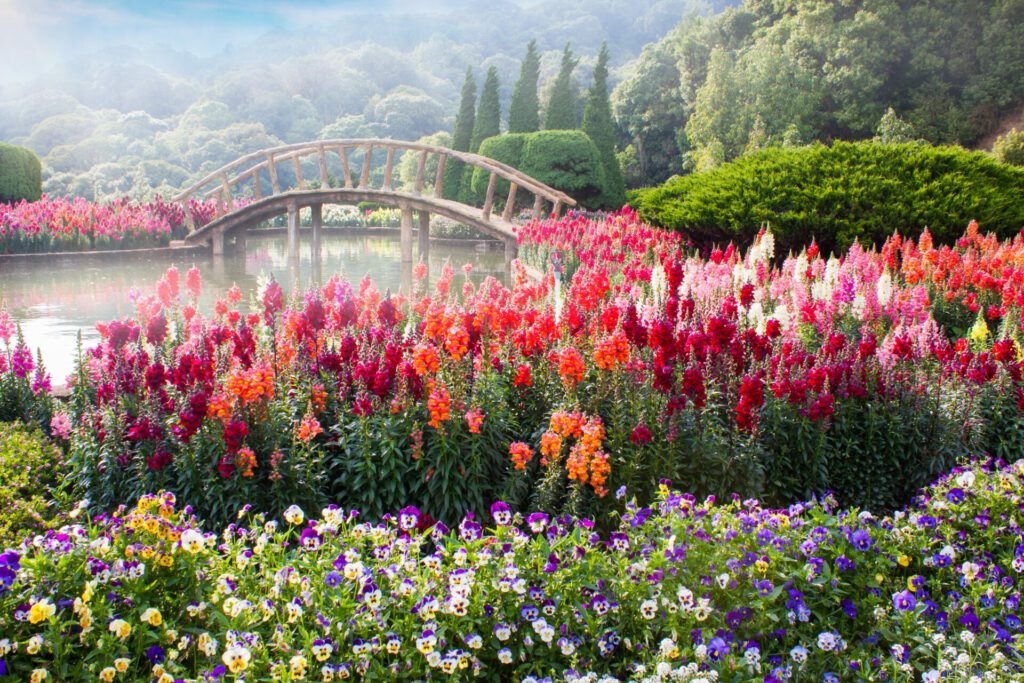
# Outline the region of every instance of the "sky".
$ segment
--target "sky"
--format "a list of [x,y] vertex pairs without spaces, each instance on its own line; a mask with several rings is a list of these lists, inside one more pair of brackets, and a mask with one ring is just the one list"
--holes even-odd
[[168,44],[200,56],[207,56],[221,52],[229,45],[241,45],[268,31],[280,28],[295,30],[308,26],[322,27],[353,13],[426,12],[445,10],[466,5],[469,0],[302,0],[287,2],[267,0],[64,0],[0,0],[0,84],[27,80],[69,59],[110,46],[128,44],[138,46]]

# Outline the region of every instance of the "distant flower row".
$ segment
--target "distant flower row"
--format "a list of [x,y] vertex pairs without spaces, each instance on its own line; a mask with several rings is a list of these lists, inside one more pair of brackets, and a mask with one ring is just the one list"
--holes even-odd
[[[50,198],[45,196],[37,202],[21,202],[14,204],[0,204],[0,253],[18,253],[117,249],[166,245],[174,235],[184,235],[185,214],[182,207],[159,198],[147,203],[134,203],[125,198],[102,204],[79,198]],[[215,202],[197,202],[193,200],[190,205],[193,219],[198,227],[214,218]]]

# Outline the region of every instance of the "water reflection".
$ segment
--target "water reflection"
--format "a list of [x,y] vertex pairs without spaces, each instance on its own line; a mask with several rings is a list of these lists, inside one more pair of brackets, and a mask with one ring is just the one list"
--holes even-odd
[[[193,264],[201,269],[204,283],[200,306],[209,311],[216,296],[235,283],[241,288],[246,302],[260,278],[272,274],[285,287],[297,292],[338,274],[356,283],[368,273],[378,288],[397,292],[411,281],[411,267],[402,268],[398,237],[323,235],[318,259],[313,258],[308,231],[301,238],[298,264],[289,264],[286,237],[248,237],[243,254],[237,253],[216,260],[207,254],[173,255],[118,260],[86,259],[0,263],[0,300],[5,300],[10,313],[21,325],[28,344],[34,350],[39,348],[57,386],[73,371],[77,335],[81,333],[86,348],[98,340],[94,322],[124,317],[135,312],[129,298],[132,291],[148,291],[171,264],[178,268],[182,276]],[[474,265],[473,279],[478,281],[489,275],[504,280],[503,252],[499,249],[486,250],[472,244],[433,243],[429,253],[429,273],[434,277],[448,260],[456,267],[468,262]]]

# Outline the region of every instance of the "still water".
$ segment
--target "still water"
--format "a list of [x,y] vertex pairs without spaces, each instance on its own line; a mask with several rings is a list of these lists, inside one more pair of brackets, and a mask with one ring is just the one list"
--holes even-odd
[[[203,285],[199,308],[209,313],[215,299],[234,283],[242,289],[244,302],[256,289],[259,278],[273,275],[287,292],[297,284],[300,291],[310,287],[315,271],[308,235],[302,235],[298,271],[289,270],[285,237],[248,237],[244,254],[232,253],[217,261],[206,253],[168,254],[147,257],[10,261],[0,261],[0,301],[6,301],[7,310],[19,324],[31,350],[39,349],[55,386],[64,385],[64,379],[73,372],[78,334],[87,348],[99,340],[94,324],[134,314],[130,297],[133,292],[151,293],[157,281],[172,264],[178,268],[183,284],[186,271],[194,265],[201,269]],[[399,240],[396,236],[323,235],[319,263],[321,283],[336,273],[356,284],[368,273],[379,290],[397,292],[403,282]],[[457,269],[468,262],[474,266],[472,278],[478,281],[489,275],[504,281],[504,257],[502,249],[486,249],[486,243],[431,243],[429,275],[434,279],[447,260]]]

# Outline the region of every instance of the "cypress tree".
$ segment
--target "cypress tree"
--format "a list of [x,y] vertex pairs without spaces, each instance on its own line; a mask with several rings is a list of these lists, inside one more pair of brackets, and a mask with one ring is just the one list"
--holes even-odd
[[574,59],[568,43],[563,52],[560,70],[553,85],[547,107],[544,127],[548,130],[567,129],[571,130],[578,128],[578,122],[576,104],[576,98],[572,88],[571,75],[578,63],[578,59]]
[[484,139],[500,134],[500,114],[499,81],[496,67],[492,66],[488,70],[484,85],[482,89],[473,127],[470,151],[475,153]]
[[540,58],[536,48],[536,40],[531,40],[527,47],[527,52],[522,62],[520,76],[514,87],[509,112],[509,133],[526,133],[538,131],[540,126],[538,86],[540,67]]
[[593,81],[583,113],[582,129],[593,141],[597,147],[605,174],[605,189],[601,198],[601,205],[607,209],[620,208],[625,202],[625,191],[623,178],[616,155],[615,132],[613,126],[607,80],[609,54],[606,42],[601,48],[593,74]]
[[[492,66],[488,70],[477,108],[469,151],[474,152],[478,151],[483,140],[498,135],[500,131],[500,114],[499,81],[496,67]],[[475,195],[472,190],[473,167],[466,167],[463,172],[460,188],[459,200],[467,204],[474,204]]]
[[[467,70],[461,93],[460,106],[455,122],[452,141],[452,149],[459,151],[469,151],[474,127],[475,117],[476,83],[470,66]],[[443,196],[447,199],[457,199],[460,195],[460,189],[464,168],[464,163],[454,158],[449,158],[446,163],[443,181]]]

